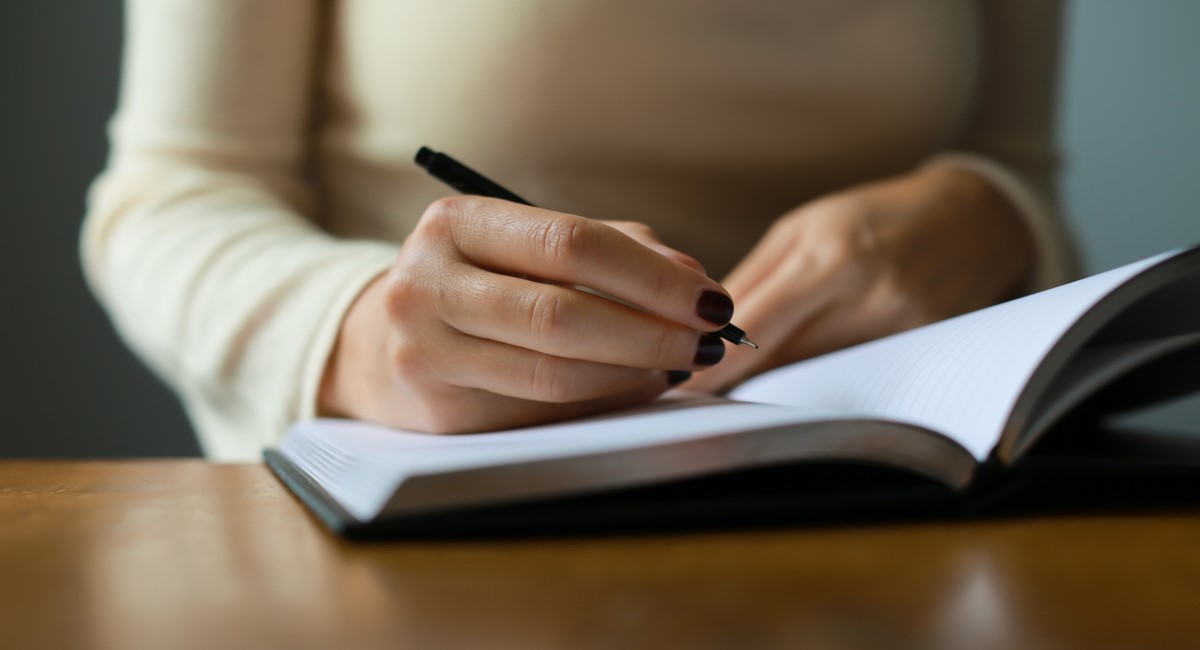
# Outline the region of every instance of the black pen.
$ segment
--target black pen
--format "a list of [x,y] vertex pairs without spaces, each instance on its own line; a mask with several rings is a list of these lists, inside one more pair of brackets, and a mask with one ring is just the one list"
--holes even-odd
[[[531,202],[517,195],[475,171],[446,154],[434,151],[426,147],[421,147],[416,153],[415,162],[428,171],[428,173],[462,193],[506,200],[512,202],[532,206]],[[724,339],[738,345],[747,345],[754,349],[760,347],[749,339],[743,330],[729,323],[716,333]]]

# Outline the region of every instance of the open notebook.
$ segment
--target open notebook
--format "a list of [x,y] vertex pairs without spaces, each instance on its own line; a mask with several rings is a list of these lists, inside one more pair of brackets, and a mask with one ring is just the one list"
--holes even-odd
[[[353,421],[319,420],[296,423],[277,449],[265,452],[269,465],[335,528],[511,503],[669,482],[766,465],[792,463],[802,473],[806,461],[883,465],[922,475],[959,491],[970,485],[984,461],[1006,467],[1019,459],[1060,420],[1102,389],[1130,376],[1133,371],[1162,364],[1162,373],[1138,374],[1138,385],[1125,393],[1143,404],[1200,386],[1200,373],[1161,363],[1200,351],[1200,252],[1199,248],[1167,253],[1047,291],[782,368],[751,379],[724,398],[675,391],[647,406],[583,420],[487,434],[437,436],[399,431]],[[1088,407],[1129,406],[1127,399]]]

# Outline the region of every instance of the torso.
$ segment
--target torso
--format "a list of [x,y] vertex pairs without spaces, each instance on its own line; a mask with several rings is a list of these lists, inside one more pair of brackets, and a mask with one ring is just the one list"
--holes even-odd
[[666,242],[701,259],[718,278],[740,259],[775,218],[808,199],[855,183],[901,172],[952,143],[969,110],[978,46],[975,6],[959,0],[802,0],[763,2],[668,0],[645,2],[601,0],[477,0],[470,2],[339,0],[332,10],[323,69],[323,116],[316,135],[318,177],[325,199],[324,225],[337,235],[400,240],[412,229],[427,204],[448,191],[411,163],[419,145],[446,151],[542,206],[592,217],[641,220],[654,226]]

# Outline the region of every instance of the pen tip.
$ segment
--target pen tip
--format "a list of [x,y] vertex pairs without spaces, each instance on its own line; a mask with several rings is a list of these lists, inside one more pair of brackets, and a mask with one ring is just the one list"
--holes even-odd
[[740,340],[739,343],[747,345],[753,349],[759,349],[759,346],[747,337],[743,335]]

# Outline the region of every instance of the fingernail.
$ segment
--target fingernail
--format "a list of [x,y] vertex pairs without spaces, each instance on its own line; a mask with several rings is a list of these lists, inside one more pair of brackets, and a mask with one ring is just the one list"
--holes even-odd
[[691,378],[693,373],[690,371],[668,371],[667,376],[668,386],[675,386],[684,382]]
[[709,333],[700,337],[698,347],[694,359],[695,364],[701,366],[712,366],[719,362],[723,357],[725,353],[725,349],[724,342],[718,334],[714,333]]
[[734,308],[732,301],[729,297],[721,293],[713,291],[705,291],[698,300],[696,311],[697,315],[707,321],[717,325],[724,325],[732,319]]

